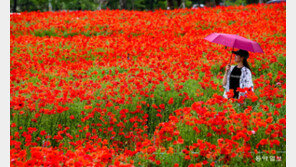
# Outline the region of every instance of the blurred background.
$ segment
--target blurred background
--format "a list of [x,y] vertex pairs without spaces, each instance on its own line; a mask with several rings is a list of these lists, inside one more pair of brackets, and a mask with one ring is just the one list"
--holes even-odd
[[[137,10],[143,11],[144,10],[167,9],[190,8],[195,9],[209,7],[222,6],[245,5],[256,3],[271,3],[266,0],[10,0],[10,12],[12,13],[28,11],[53,11],[70,10],[68,11],[77,10],[91,10],[114,9]],[[286,0],[271,0],[273,1],[284,1]]]

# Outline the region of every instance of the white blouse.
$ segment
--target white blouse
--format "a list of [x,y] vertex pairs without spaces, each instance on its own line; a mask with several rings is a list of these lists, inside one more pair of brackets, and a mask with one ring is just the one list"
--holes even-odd
[[[240,84],[239,82],[240,88],[250,88],[251,86],[253,92],[254,90],[254,88],[252,80],[252,75],[250,69],[249,70],[246,66],[242,67],[241,71]],[[227,97],[226,93],[229,92],[229,85],[230,75],[232,71],[235,66],[233,64],[227,74],[227,81],[225,86],[223,86],[225,89],[223,96],[224,98],[228,98]],[[246,92],[239,92],[239,97],[238,97],[239,99],[241,95],[242,96],[246,94]]]

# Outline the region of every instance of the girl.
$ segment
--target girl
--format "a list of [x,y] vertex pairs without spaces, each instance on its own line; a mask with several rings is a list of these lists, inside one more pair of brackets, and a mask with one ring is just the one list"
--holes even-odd
[[238,92],[237,89],[238,87],[243,88],[251,88],[253,92],[254,91],[252,79],[252,76],[250,67],[247,61],[249,55],[248,51],[243,50],[240,50],[236,51],[231,51],[236,55],[235,57],[235,61],[237,64],[235,67],[234,65],[230,66],[229,63],[226,68],[225,73],[223,80],[223,86],[225,89],[223,97],[225,98],[229,98],[226,93],[231,89],[233,89],[234,94],[233,98],[239,99],[241,96],[245,95],[246,92]]

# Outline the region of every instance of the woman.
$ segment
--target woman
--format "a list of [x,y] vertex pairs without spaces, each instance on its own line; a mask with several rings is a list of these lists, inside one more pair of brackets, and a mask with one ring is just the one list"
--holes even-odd
[[227,65],[225,72],[225,74],[223,80],[223,86],[225,89],[223,97],[228,99],[227,95],[227,91],[228,93],[230,89],[233,89],[234,94],[233,98],[239,99],[241,96],[245,95],[246,92],[238,92],[237,89],[238,87],[243,88],[251,88],[253,92],[254,91],[251,72],[250,67],[247,61],[249,54],[247,51],[243,50],[239,50],[237,51],[233,51],[231,52],[235,54],[235,61],[237,64],[236,66],[232,65],[233,66]]

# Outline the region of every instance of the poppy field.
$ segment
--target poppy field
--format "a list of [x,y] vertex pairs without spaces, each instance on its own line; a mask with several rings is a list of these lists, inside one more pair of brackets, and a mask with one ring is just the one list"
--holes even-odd
[[[286,3],[270,4],[263,4],[195,9],[143,11],[109,10],[94,11],[26,12],[10,16],[10,166],[120,166],[124,167],[133,166],[197,167],[202,166],[285,166],[286,157]],[[204,40],[206,36],[214,32],[236,34],[255,41],[259,43],[264,53],[251,53],[248,61],[251,67],[254,92],[247,89],[248,95],[239,99],[226,99],[222,97],[223,93],[222,79],[231,54],[232,49]]]

